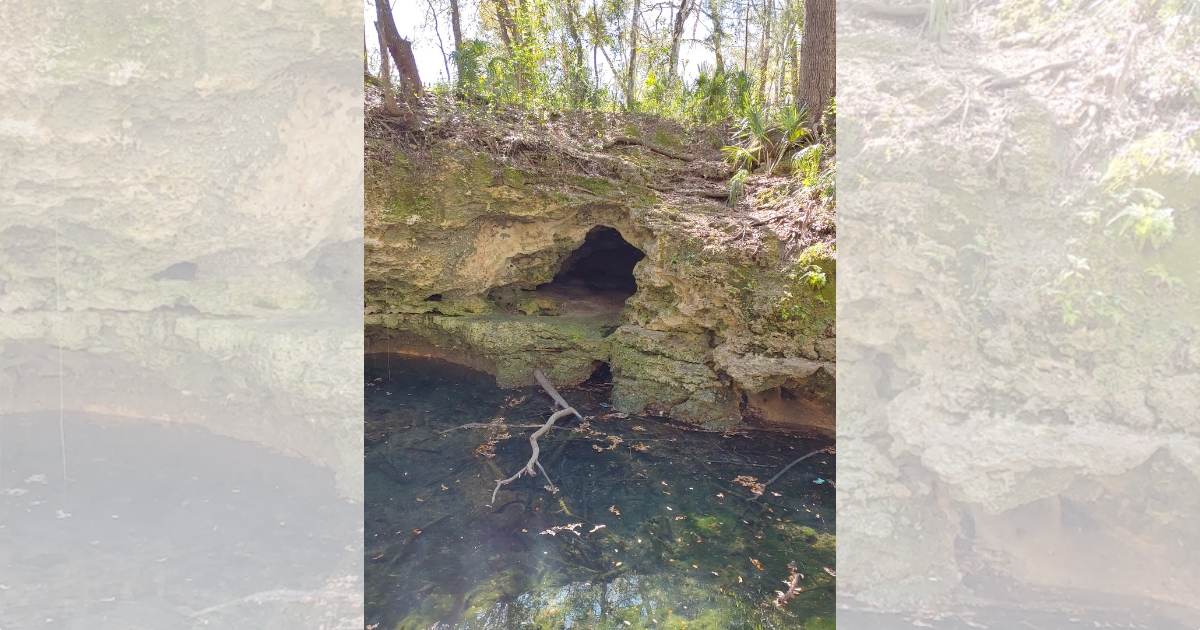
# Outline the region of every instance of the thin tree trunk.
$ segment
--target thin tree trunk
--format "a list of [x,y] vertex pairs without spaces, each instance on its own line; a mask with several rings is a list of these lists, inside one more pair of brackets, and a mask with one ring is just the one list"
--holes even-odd
[[674,87],[678,74],[677,69],[681,39],[682,39],[687,18],[694,4],[691,0],[680,0],[680,6],[675,16],[674,22],[671,35],[671,41],[669,57],[668,78],[668,85]]
[[454,46],[455,52],[461,53],[462,41],[461,22],[461,18],[459,6],[459,0],[450,0],[452,31],[454,42]]
[[749,37],[749,26],[750,2],[747,0],[743,23],[744,23],[744,42],[743,57],[742,70],[748,74],[749,72],[748,59]]
[[722,53],[722,48],[724,35],[722,19],[722,5],[721,0],[709,0],[709,7],[713,29],[712,40],[716,65],[715,74],[719,75],[724,72],[724,61]]
[[599,83],[598,60],[594,59],[597,51],[604,56],[613,78],[613,83],[621,92],[621,96],[625,98],[626,85],[621,79],[621,75],[617,70],[605,46],[605,32],[598,9],[596,0],[593,0],[593,9],[589,26],[593,48],[596,83],[596,89],[599,90]]
[[564,74],[568,81],[568,86],[572,96],[572,105],[578,107],[582,105],[587,93],[585,56],[583,44],[578,24],[577,5],[578,0],[566,0],[564,20],[571,42],[570,58],[573,63],[567,64]]
[[[379,46],[381,53],[381,67],[380,72],[381,88],[383,92],[384,108],[385,113],[396,118],[405,115],[397,104],[392,90],[391,79],[391,70],[387,47],[383,30],[379,22],[374,22],[379,42]],[[387,0],[377,0],[384,3]]]
[[768,73],[770,54],[770,38],[771,26],[773,15],[773,0],[763,0],[763,35],[760,44],[760,53],[758,95],[759,103],[765,103],[765,94],[769,76]]
[[814,124],[819,121],[822,111],[835,92],[835,0],[805,0],[804,28],[801,43],[801,68],[800,105],[809,107],[810,111],[809,120]]
[[802,17],[802,13],[799,9],[799,0],[793,0],[793,14],[797,19],[792,22],[791,26],[792,30],[791,57],[791,72],[792,88],[794,95],[794,102],[798,108],[801,104],[801,96],[800,92],[801,80],[799,58],[800,46],[800,34],[803,28]]
[[444,67],[446,74],[446,80],[448,83],[451,79],[448,57],[445,51],[443,40],[440,34],[439,21],[437,16],[437,12],[432,0],[427,0],[432,18],[435,32],[438,42],[439,50],[443,58]]
[[510,54],[510,58],[513,53],[512,42],[509,31],[512,26],[512,22],[508,12],[508,8],[507,3],[502,0],[496,0],[495,6],[496,6],[499,33],[506,50]]
[[388,0],[376,0],[377,15],[378,19],[376,25],[381,38],[381,56],[385,50],[390,52],[400,78],[400,95],[406,105],[411,105],[415,99],[423,95],[423,88],[416,65],[410,41],[399,36]]
[[[620,76],[615,67],[606,49],[602,44],[599,47],[601,53],[605,59],[614,77],[615,78]],[[627,103],[630,99],[625,91],[625,84],[620,81],[613,81],[620,88]]]
[[[598,44],[599,38],[594,26],[592,30],[593,63],[594,91],[599,92],[600,79],[598,68]],[[594,23],[598,24],[599,20],[597,1],[593,0],[593,7],[592,14]]]
[[634,102],[636,71],[637,41],[637,26],[640,10],[640,0],[634,0],[633,11],[631,19],[630,40],[630,55],[628,69],[626,96],[626,109],[631,112],[634,107]]
[[789,86],[787,73],[788,63],[788,54],[791,44],[792,30],[790,26],[793,20],[790,0],[784,0],[785,4],[780,15],[779,25],[780,35],[775,57],[776,69],[774,73],[776,78],[774,99],[777,104],[783,104],[785,87]]
[[496,0],[498,14],[501,24],[501,32],[502,38],[511,53],[513,43],[520,47],[522,43],[522,38],[514,20],[509,6],[506,0]]

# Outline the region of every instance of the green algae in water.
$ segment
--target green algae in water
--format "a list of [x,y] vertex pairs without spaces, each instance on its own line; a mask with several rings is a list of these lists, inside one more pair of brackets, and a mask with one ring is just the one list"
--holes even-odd
[[[834,489],[816,479],[834,479],[834,456],[816,455],[790,470],[755,501],[735,477],[752,476],[763,482],[800,456],[832,443],[775,432],[728,435],[687,430],[663,418],[614,414],[606,405],[612,387],[597,382],[561,392],[588,420],[564,419],[539,440],[542,462],[559,492],[551,494],[544,477],[524,477],[501,488],[494,505],[488,505],[498,476],[510,476],[529,460],[529,435],[549,417],[554,404],[541,389],[499,390],[490,376],[446,363],[370,354],[366,368],[366,558],[367,622],[386,629],[623,628],[832,628],[835,580]],[[794,559],[800,568],[802,591],[781,608],[772,605]],[[499,418],[508,427],[458,428],[464,425],[489,423]]]

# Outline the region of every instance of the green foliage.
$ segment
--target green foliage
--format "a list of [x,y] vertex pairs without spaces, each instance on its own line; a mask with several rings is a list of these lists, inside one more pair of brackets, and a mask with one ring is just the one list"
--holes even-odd
[[737,121],[737,127],[733,135],[735,142],[741,142],[740,146],[755,157],[757,162],[765,162],[769,161],[773,147],[769,133],[773,127],[768,121],[767,117],[760,109],[753,108]]
[[819,173],[816,184],[822,203],[827,205],[832,203],[836,195],[836,162],[831,162],[827,168]]
[[815,291],[819,291],[825,287],[827,283],[827,278],[825,273],[819,265],[812,264],[805,267],[803,273],[796,277],[797,283],[806,284]]
[[729,162],[736,168],[750,171],[758,164],[759,160],[755,153],[741,146],[734,145],[726,146],[721,149],[725,156],[725,161]]
[[831,293],[834,287],[830,286],[835,264],[836,252],[834,243],[820,242],[807,247],[798,257],[794,267],[787,277],[793,284],[793,288],[782,292],[782,296],[775,306],[780,318],[785,321],[795,320],[807,322],[815,316],[819,310],[831,306],[831,300],[824,295]]
[[836,248],[834,244],[825,242],[820,242],[807,247],[799,256],[796,263],[797,268],[820,264],[827,266],[836,258]]
[[705,123],[727,120],[744,115],[754,104],[754,83],[748,74],[743,71],[731,73],[713,71],[706,65],[701,65],[696,81],[685,86],[680,95],[681,107],[686,117]]
[[[680,4],[635,3],[628,0],[522,0],[518,2],[465,4],[459,7],[463,24],[474,24],[475,38],[454,46],[445,27],[452,16],[446,3],[432,3],[422,19],[406,14],[401,21],[402,36],[431,36],[453,62],[445,84],[428,86],[432,93],[449,92],[476,105],[513,106],[553,111],[585,109],[638,111],[701,124],[723,124],[787,102],[800,72],[798,50],[803,29],[801,2],[788,0],[770,10],[746,12],[744,6],[722,0],[685,5],[691,17],[676,25]],[[688,49],[698,43],[716,62],[688,67],[695,57]],[[698,41],[689,36],[697,23],[713,25],[709,35]],[[428,80],[432,68],[419,68]],[[377,50],[367,56],[379,60]]]
[[[809,187],[817,184],[822,158],[825,147],[819,143],[814,143],[815,139],[811,130],[806,124],[808,113],[807,109],[790,105],[770,111],[751,106],[747,107],[743,115],[737,119],[732,144],[722,148],[726,161],[738,168],[742,180],[736,184],[739,191],[746,177],[740,171],[752,172],[758,166],[767,166],[769,172],[774,172],[788,155],[793,155],[793,172],[803,171],[808,174],[804,179],[804,186]],[[819,182],[829,186],[829,191],[832,195],[832,174]],[[731,191],[736,185],[731,180]]]
[[800,178],[804,187],[811,187],[817,184],[821,159],[824,152],[824,145],[818,143],[806,147],[793,155],[792,162],[793,175]]
[[[1175,230],[1175,225],[1172,208],[1161,207],[1164,197],[1155,191],[1145,188],[1137,188],[1122,197],[1122,201],[1128,201],[1128,205],[1108,220],[1107,226],[1118,225],[1118,234],[1122,236],[1129,233],[1141,251],[1148,241],[1154,249],[1159,249],[1171,240]],[[1134,196],[1140,197],[1141,201],[1129,201]]]
[[740,200],[744,194],[745,186],[745,180],[749,173],[745,168],[739,170],[730,180],[729,185],[729,194],[727,202],[730,207],[735,206]]
[[778,128],[780,139],[775,149],[777,159],[772,167],[772,171],[783,161],[784,157],[794,150],[810,144],[813,139],[813,134],[810,128],[805,126],[809,113],[808,108],[792,105],[781,108],[778,117]]
[[480,62],[487,50],[487,43],[481,39],[464,40],[462,48],[451,54],[451,59],[455,65],[457,72],[456,87],[469,96],[477,96],[481,84],[482,70]]

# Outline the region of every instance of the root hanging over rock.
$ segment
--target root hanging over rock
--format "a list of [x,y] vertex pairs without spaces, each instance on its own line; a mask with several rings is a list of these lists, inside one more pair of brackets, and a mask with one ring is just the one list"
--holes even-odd
[[570,415],[574,415],[583,420],[583,416],[570,406],[554,387],[541,370],[535,370],[534,375],[538,382],[555,401],[563,409],[554,413],[543,426],[530,436],[530,441],[532,448],[532,454],[526,465],[510,478],[498,480],[489,506],[494,504],[499,490],[503,485],[513,482],[525,474],[536,477],[535,464],[545,478],[548,484],[547,488],[552,492],[557,492],[557,487],[555,487],[538,459],[540,452],[540,448],[537,440],[552,428],[557,419]]

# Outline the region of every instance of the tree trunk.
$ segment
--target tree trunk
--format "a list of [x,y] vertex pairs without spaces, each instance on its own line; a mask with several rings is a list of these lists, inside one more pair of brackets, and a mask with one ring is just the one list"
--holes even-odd
[[749,24],[750,2],[747,0],[744,16],[744,38],[743,61],[742,68],[743,72],[749,73],[748,59],[749,37]]
[[815,124],[819,121],[823,110],[835,93],[835,0],[805,0],[804,26],[801,42],[801,78],[799,105],[809,107],[809,121]]
[[506,0],[496,0],[497,13],[500,25],[500,31],[501,37],[510,55],[514,52],[512,47],[514,42],[519,46],[522,42],[520,34],[512,17],[512,13]]
[[399,36],[388,0],[376,0],[376,4],[378,20],[376,26],[381,38],[381,55],[386,50],[390,52],[400,78],[400,96],[404,103],[411,106],[417,98],[423,95],[423,88],[416,65],[410,41]]
[[[601,44],[600,35],[594,25],[599,23],[599,17],[597,4],[597,0],[592,0],[593,5],[591,15],[593,21],[590,27],[590,37],[593,49],[593,78],[594,82],[593,89],[597,94],[600,89],[600,77],[598,67],[598,48]],[[620,75],[614,74],[614,80]]]
[[800,45],[800,34],[803,28],[802,24],[802,13],[799,9],[799,0],[793,0],[793,14],[797,19],[791,24],[792,32],[792,40],[790,50],[790,57],[792,88],[794,95],[794,101],[797,107],[801,106],[800,98],[801,100],[800,88],[801,84],[800,75],[799,55]]
[[679,9],[676,14],[671,35],[671,43],[669,56],[668,79],[668,85],[674,87],[678,76],[677,69],[680,46],[687,18],[691,10],[695,6],[693,0],[681,0]]
[[766,87],[768,83],[768,72],[770,56],[770,44],[771,25],[773,18],[773,0],[764,0],[763,5],[763,33],[760,51],[761,49],[759,68],[758,99],[760,103],[765,103],[764,99]]
[[637,41],[637,26],[640,10],[640,0],[634,0],[633,11],[631,20],[630,39],[630,53],[627,82],[626,97],[626,111],[633,111],[634,104],[636,69]]
[[451,77],[449,67],[449,60],[444,48],[444,44],[443,39],[440,34],[440,29],[438,17],[436,13],[436,8],[432,0],[427,0],[433,22],[434,29],[437,39],[440,53],[442,55],[447,82],[451,81]]
[[778,27],[779,31],[775,75],[776,79],[774,99],[777,104],[783,104],[785,92],[790,91],[790,83],[788,79],[788,63],[790,49],[794,43],[792,39],[792,25],[796,20],[793,13],[791,0],[784,0],[784,5],[781,12]]
[[571,106],[576,107],[581,107],[586,98],[588,89],[586,78],[586,67],[584,47],[579,27],[579,17],[577,13],[577,0],[568,0],[565,4],[565,11],[564,20],[570,40],[570,62],[564,70],[564,75],[567,80],[572,99]]
[[724,33],[722,23],[722,12],[723,8],[721,0],[709,0],[709,7],[713,28],[712,41],[715,57],[715,75],[723,74],[724,70],[724,62],[722,51]]
[[452,30],[455,52],[461,54],[462,39],[461,24],[461,18],[459,6],[459,0],[450,0]]
[[[380,73],[381,87],[383,94],[384,110],[387,115],[395,117],[401,117],[405,114],[396,103],[391,82],[391,68],[383,29],[379,22],[374,23],[381,53],[381,66]],[[387,0],[378,0],[382,2]]]

